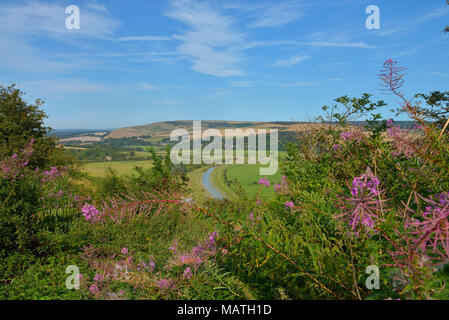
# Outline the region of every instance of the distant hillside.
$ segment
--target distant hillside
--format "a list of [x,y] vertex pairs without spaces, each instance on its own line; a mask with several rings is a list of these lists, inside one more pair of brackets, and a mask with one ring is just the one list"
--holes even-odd
[[[152,123],[147,125],[128,127],[112,130],[103,138],[127,138],[132,137],[157,136],[168,137],[174,129],[184,129],[192,133],[193,120],[181,120],[179,121],[168,121]],[[236,128],[273,129],[277,128],[281,134],[283,132],[302,131],[311,125],[310,123],[302,122],[292,122],[284,121],[268,122],[246,121],[202,121],[202,129],[203,131],[211,128],[220,130]],[[415,122],[411,121],[398,121],[396,124],[403,128],[412,128]],[[354,121],[349,124],[356,126],[364,126],[366,123],[362,121]],[[313,124],[318,126],[325,124]]]
[[73,137],[85,135],[98,136],[103,136],[109,133],[110,131],[111,130],[99,129],[55,129],[50,133],[55,135],[56,137],[64,139]]
[[[118,138],[131,137],[154,136],[169,136],[174,129],[184,129],[190,132],[192,132],[193,121],[189,120],[182,120],[180,121],[171,121],[159,122],[146,125],[122,128],[120,129],[113,130],[104,138]],[[201,121],[203,131],[211,128],[220,130],[236,128],[272,129],[276,128],[280,131],[293,131],[301,123],[295,122],[268,122],[242,121],[244,122],[236,121]]]

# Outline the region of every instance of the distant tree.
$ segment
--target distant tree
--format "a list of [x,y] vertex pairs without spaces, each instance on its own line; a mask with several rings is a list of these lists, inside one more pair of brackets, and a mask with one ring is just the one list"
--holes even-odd
[[46,167],[52,164],[60,164],[66,160],[62,154],[62,148],[58,147],[57,139],[53,136],[50,136],[51,128],[44,125],[44,119],[48,118],[40,107],[44,104],[42,100],[38,99],[33,103],[28,103],[23,99],[24,93],[14,85],[6,86],[0,85],[0,159],[4,158],[18,152],[34,138],[34,155],[31,157],[29,165],[33,167]]
[[149,148],[149,152],[151,153],[152,167],[146,170],[141,167],[136,166],[134,169],[138,175],[133,175],[130,179],[131,185],[131,189],[136,192],[145,191],[150,192],[155,191],[163,191],[180,193],[186,190],[188,181],[186,174],[185,166],[174,166],[170,159],[171,147],[167,144],[165,156],[162,157],[158,155],[153,148]]
[[418,111],[426,117],[429,122],[435,122],[438,126],[442,127],[446,122],[449,116],[449,91],[443,92],[437,91],[433,91],[428,94],[424,94],[420,93],[415,95],[415,97],[424,100],[426,106],[419,106]]
[[330,107],[326,105],[321,108],[326,114],[325,119],[321,116],[316,119],[332,124],[336,123],[341,126],[345,127],[349,125],[350,121],[354,121],[360,118],[365,118],[364,121],[366,122],[365,126],[374,136],[378,136],[386,127],[386,121],[382,119],[381,113],[373,113],[378,109],[387,105],[382,99],[377,102],[371,101],[372,94],[365,93],[359,98],[356,97],[352,98],[346,95],[335,99],[334,101],[338,103]]

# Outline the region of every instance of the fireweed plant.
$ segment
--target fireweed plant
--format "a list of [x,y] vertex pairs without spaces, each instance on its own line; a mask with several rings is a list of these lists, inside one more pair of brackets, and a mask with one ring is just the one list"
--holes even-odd
[[[415,122],[415,127],[405,129],[391,120],[383,119],[376,110],[385,106],[383,101],[373,102],[367,92],[359,98],[345,96],[335,99],[336,105],[322,108],[328,114],[298,133],[294,143],[286,144],[286,157],[281,161],[282,181],[276,184],[266,176],[255,182],[262,189],[273,188],[276,197],[264,201],[257,195],[252,198],[240,192],[235,199],[195,201],[189,192],[185,172],[170,163],[168,154],[161,158],[152,151],[154,166],[147,170],[136,168],[137,175],[122,178],[111,171],[102,181],[87,180],[70,166],[50,163],[38,168],[31,166],[35,141],[30,139],[27,145],[0,160],[0,240],[1,244],[0,265],[0,298],[126,299],[448,299],[449,259],[449,137],[446,126],[432,121],[400,91],[405,81],[405,70],[392,60],[386,60],[379,76],[386,91],[400,100],[399,108]],[[67,265],[77,265],[80,270],[80,290],[65,289]],[[380,269],[380,290],[368,289],[365,284],[367,267],[373,265]],[[366,118],[365,126],[352,126],[350,120]],[[32,288],[38,280],[39,288]]]
[[[34,153],[34,139],[31,140],[23,149],[0,161],[1,199],[1,227],[4,232],[1,239],[4,252],[16,249],[39,250],[37,246],[38,242],[36,231],[39,226],[48,229],[63,228],[66,224],[65,218],[78,214],[84,200],[89,198],[78,193],[79,189],[68,183],[71,168],[67,166],[60,167],[52,166],[46,168],[30,167],[30,163]],[[53,219],[57,214],[62,219]]]
[[152,297],[163,298],[171,297],[178,298],[183,298],[183,288],[189,285],[195,278],[201,270],[207,269],[210,262],[217,255],[222,253],[216,248],[218,233],[213,232],[204,240],[187,252],[177,252],[176,246],[166,249],[172,251],[172,255],[166,262],[166,264],[161,266],[155,262],[153,256],[148,257],[148,259],[137,258],[126,248],[107,257],[103,257],[99,254],[99,250],[95,249],[92,245],[83,248],[82,258],[86,260],[91,269],[95,270],[95,274],[91,280],[88,279],[83,276],[83,285],[90,293],[94,297],[98,299],[119,299],[123,298],[126,291],[122,289],[114,291],[113,287],[120,283],[129,285],[134,288],[145,289],[146,295],[151,294]]

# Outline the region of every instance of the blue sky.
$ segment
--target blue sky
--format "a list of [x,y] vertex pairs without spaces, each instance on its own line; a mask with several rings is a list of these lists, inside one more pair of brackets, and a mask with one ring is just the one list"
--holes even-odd
[[[47,123],[54,128],[115,128],[168,120],[215,120],[258,121],[307,120],[319,114],[322,106],[343,95],[358,96],[365,92],[374,94],[374,99],[383,99],[391,104],[382,111],[385,117],[390,117],[389,109],[397,102],[391,97],[383,95],[376,75],[385,59],[391,58],[408,68],[404,91],[409,97],[418,92],[449,89],[449,36],[440,32],[449,22],[449,7],[444,0],[369,0],[259,0],[210,0],[147,0],[33,1],[1,0],[0,5],[0,82],[4,84],[17,83],[30,100],[38,97],[46,99],[44,110],[49,116]],[[381,30],[368,30],[365,25],[367,5],[376,5],[380,8]],[[80,30],[69,30],[65,28],[66,8],[69,4],[80,7]]]

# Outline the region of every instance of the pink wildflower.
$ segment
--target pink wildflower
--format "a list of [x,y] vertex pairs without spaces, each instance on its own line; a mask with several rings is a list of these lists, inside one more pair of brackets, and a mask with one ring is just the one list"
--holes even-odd
[[360,129],[357,129],[357,130],[341,132],[340,134],[340,138],[345,141],[355,141],[359,142],[362,140],[363,136],[363,134]]
[[295,206],[293,202],[291,201],[287,201],[289,202],[285,202],[285,204],[284,204],[287,209],[291,209]]
[[270,185],[270,184],[269,180],[265,178],[262,178],[260,179],[258,184],[261,185],[261,184],[266,186],[267,187],[271,186]]
[[414,243],[416,247],[420,249],[425,256],[432,255],[435,260],[449,261],[449,203],[442,201],[440,196],[440,201],[436,201],[431,199],[422,198],[429,204],[422,215],[423,219],[419,220],[411,218],[406,222],[409,229],[413,230],[412,233],[415,237]]
[[249,218],[250,220],[254,222],[255,221],[253,212],[251,212]]
[[86,219],[88,221],[94,221],[94,222],[99,220],[103,217],[104,213],[100,213],[94,206],[87,204],[86,203],[82,209],[83,215]]
[[397,62],[392,60],[393,59],[389,59],[384,62],[384,66],[379,75],[379,78],[382,80],[383,84],[387,91],[393,92],[395,94],[399,94],[398,90],[403,86],[404,82],[404,76],[405,76],[404,72],[406,69],[402,67],[399,67]]
[[403,156],[408,159],[417,156],[417,155],[412,145],[416,145],[419,141],[412,141],[408,138],[406,133],[405,133],[398,127],[392,125],[388,127],[387,132],[387,136],[392,140],[391,144],[393,148],[392,155],[396,157]]
[[338,144],[336,144],[331,148],[335,151],[335,150],[339,150],[342,149],[342,146]]
[[160,279],[158,283],[158,286],[160,290],[165,291],[173,288],[174,286],[174,285],[171,279]]
[[99,274],[96,274],[94,278],[94,281],[100,282],[101,283],[102,282],[104,278],[103,275]]
[[368,168],[365,174],[359,177],[354,177],[351,189],[352,197],[345,197],[339,196],[338,202],[340,202],[338,206],[343,212],[342,214],[335,216],[349,223],[350,228],[354,231],[358,230],[360,228],[365,228],[366,231],[370,231],[374,228],[376,220],[382,220],[378,215],[379,209],[384,200],[379,200],[378,196],[380,192],[378,189],[380,183],[379,179],[372,174],[370,169]]
[[284,193],[288,193],[288,190],[287,177],[283,176],[280,184],[275,184],[274,187],[274,191],[277,192]]
[[211,244],[215,244],[216,240],[216,236],[217,237],[220,235],[216,232],[212,232],[209,236],[209,243]]
[[184,278],[189,279],[191,278],[192,274],[191,268],[189,267],[187,267],[184,272],[183,275]]
[[92,284],[89,289],[92,294],[95,294],[99,292],[99,288],[97,284]]
[[176,253],[178,242],[176,241],[175,240],[173,244],[170,248],[169,246],[169,251],[170,249],[173,253],[174,254]]

